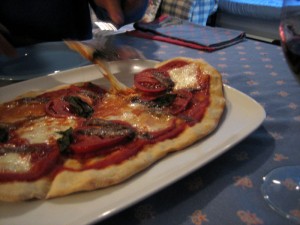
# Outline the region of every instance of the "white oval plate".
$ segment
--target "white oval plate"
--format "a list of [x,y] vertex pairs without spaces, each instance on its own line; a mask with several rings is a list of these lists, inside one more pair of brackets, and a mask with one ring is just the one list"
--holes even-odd
[[[217,130],[206,138],[183,150],[169,155],[152,166],[130,179],[118,185],[93,191],[75,194],[59,198],[47,200],[41,200],[13,203],[0,203],[0,223],[14,225],[24,224],[39,225],[41,224],[46,225],[85,225],[95,223],[115,214],[148,196],[153,194],[203,166],[227,151],[246,137],[261,125],[266,115],[263,107],[250,97],[235,89],[225,85],[224,90],[226,101],[226,110]],[[69,70],[51,76],[43,77],[14,84],[0,88],[0,103],[11,99],[29,90],[33,91],[46,90],[53,87],[72,83],[90,81],[102,85],[108,85],[108,83],[103,77],[95,65],[91,65],[80,68]],[[148,60],[128,60],[110,63],[110,68],[117,78],[127,85],[132,86],[133,74],[141,70],[154,66],[156,62]],[[43,221],[37,218],[43,218]]]

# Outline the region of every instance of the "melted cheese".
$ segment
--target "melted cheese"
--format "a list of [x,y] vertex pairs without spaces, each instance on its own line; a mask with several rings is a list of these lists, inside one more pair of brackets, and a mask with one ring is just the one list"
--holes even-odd
[[22,138],[28,140],[30,144],[44,143],[48,144],[52,139],[56,140],[62,136],[58,132],[64,131],[72,127],[76,126],[76,121],[73,117],[67,118],[58,118],[44,117],[29,122],[19,129],[17,130],[17,134]]
[[7,123],[11,123],[19,121],[21,121],[27,118],[31,115],[39,116],[43,116],[44,114],[44,104],[36,103],[25,103],[9,102],[11,103],[7,103],[0,106],[0,122]]
[[175,68],[170,70],[168,70],[170,76],[173,82],[175,83],[174,90],[184,89],[186,88],[190,89],[194,89],[197,88],[197,84],[198,84],[197,78],[199,71],[198,72],[199,67],[196,64],[192,63],[185,66],[179,68]]
[[124,84],[119,81],[110,71],[108,67],[104,64],[107,64],[102,60],[98,58],[97,59],[93,61],[98,65],[100,70],[102,70],[103,74],[110,83],[112,87],[112,90],[116,92],[116,93],[124,91],[125,92],[130,92],[130,88],[129,88]]
[[94,116],[104,119],[111,120],[119,120],[124,121],[130,124],[135,128],[142,132],[153,132],[164,129],[172,125],[173,117],[170,115],[161,114],[150,112],[148,108],[142,104],[134,103],[130,102],[130,96],[123,96],[107,95],[105,101],[102,102],[100,108],[96,109],[96,113]]
[[117,93],[122,91],[126,92],[130,91],[130,88],[129,88],[124,84],[119,81],[111,72],[109,68],[106,64],[106,62],[99,57],[95,57],[94,53],[96,52],[96,49],[90,45],[84,44],[83,42],[75,41],[65,41],[65,42],[69,48],[79,53],[84,57],[89,60],[93,63],[96,64],[101,71],[104,76],[110,83],[112,87],[112,90],[116,92]]
[[31,158],[30,154],[24,155],[26,156],[21,156],[20,154],[16,153],[5,153],[5,154],[0,156],[0,173],[3,172],[10,172],[19,173],[26,172],[30,170],[31,166],[30,160]]
[[143,132],[154,132],[160,130],[166,129],[167,127],[171,126],[171,117],[169,116],[161,115],[157,115],[153,114],[146,110],[145,112],[145,107],[142,106],[137,104],[132,104],[130,105],[129,105],[125,112],[121,112],[115,115],[106,118],[106,119],[113,120],[118,120],[125,121],[135,128]]

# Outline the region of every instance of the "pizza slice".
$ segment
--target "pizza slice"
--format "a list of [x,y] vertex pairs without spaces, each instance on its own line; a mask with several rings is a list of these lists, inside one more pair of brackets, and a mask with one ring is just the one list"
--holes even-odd
[[[182,150],[206,136],[216,129],[224,111],[225,103],[221,76],[218,71],[203,60],[178,57],[159,63],[155,67],[144,70],[134,75],[132,87],[127,87],[119,82],[108,70],[104,69],[105,75],[111,82],[112,88],[107,90],[92,83],[85,83],[75,84],[44,92],[23,96],[0,105],[0,201],[18,201],[32,199],[45,199],[68,195],[77,192],[93,190],[106,187],[120,183],[148,167],[171,152]],[[91,56],[92,51],[86,51],[87,56],[94,60]]]

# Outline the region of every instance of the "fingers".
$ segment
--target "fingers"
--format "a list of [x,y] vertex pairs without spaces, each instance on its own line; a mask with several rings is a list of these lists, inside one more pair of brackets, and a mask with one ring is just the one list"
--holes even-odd
[[4,36],[0,33],[0,54],[3,54],[10,57],[16,57],[17,55],[16,49],[8,42]]
[[117,25],[122,25],[124,22],[124,17],[123,12],[121,7],[121,3],[120,0],[95,0],[95,4],[105,9],[108,13],[113,23]]

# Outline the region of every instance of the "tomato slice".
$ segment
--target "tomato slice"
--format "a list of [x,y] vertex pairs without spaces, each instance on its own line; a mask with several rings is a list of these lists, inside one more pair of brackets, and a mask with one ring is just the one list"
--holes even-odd
[[98,136],[93,136],[81,135],[76,137],[75,143],[70,145],[70,149],[74,152],[77,153],[84,153],[91,152],[103,149],[103,148],[107,148],[115,146],[120,143],[126,139],[126,136],[120,136],[108,138],[102,138]]
[[62,99],[63,98],[56,98],[46,104],[46,108],[45,109],[47,114],[54,117],[67,117],[72,115],[72,113],[70,110],[70,104]]
[[188,120],[189,125],[192,125],[202,120],[203,117],[208,106],[209,106],[210,102],[209,96],[208,96],[204,94],[199,91],[199,92],[195,94],[195,98],[192,100],[193,102],[188,110],[184,111],[184,115],[188,117],[186,118],[189,118],[189,122]]
[[189,62],[182,60],[173,60],[169,62],[170,63],[165,64],[158,68],[161,70],[162,70],[166,71],[170,69],[179,68],[184,66],[188,64],[189,64]]
[[176,92],[177,95],[174,101],[170,107],[170,112],[174,115],[176,115],[185,110],[188,105],[188,103],[192,100],[193,96],[193,95],[190,91],[186,90],[180,90]]
[[165,91],[168,87],[171,82],[167,72],[156,69],[147,69],[142,71],[134,76],[134,85],[139,91],[153,93],[157,93]]
[[50,115],[54,117],[65,117],[73,115],[73,116],[77,116],[87,118],[91,116],[94,111],[93,108],[79,97],[77,96],[66,96],[62,98],[56,98],[46,104],[46,112]]
[[[22,172],[6,171],[0,171],[0,182],[15,181],[32,181],[37,179],[45,175],[50,173],[56,169],[59,164],[59,151],[57,147],[44,144],[34,144],[32,145],[23,145],[16,147],[12,147],[10,151],[13,152],[17,152],[24,157],[29,157],[32,165],[29,171]],[[8,151],[8,148],[5,150]]]

